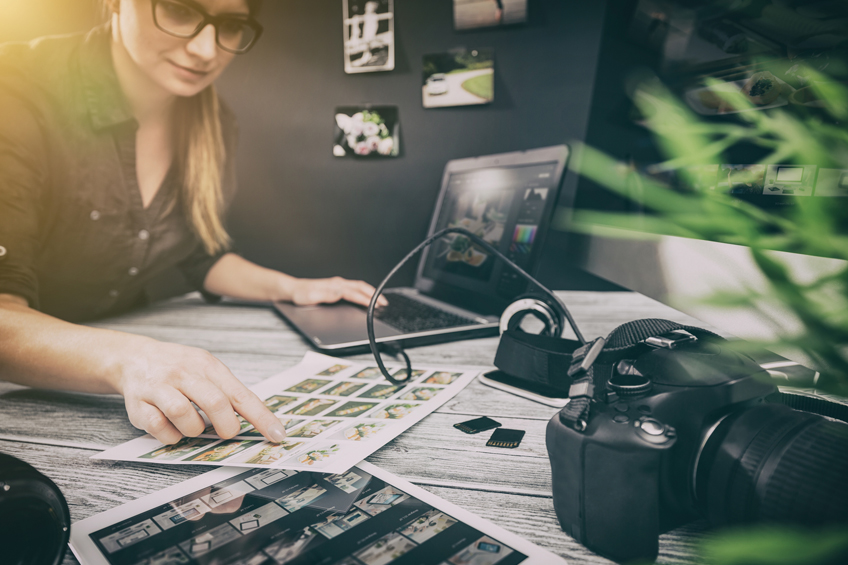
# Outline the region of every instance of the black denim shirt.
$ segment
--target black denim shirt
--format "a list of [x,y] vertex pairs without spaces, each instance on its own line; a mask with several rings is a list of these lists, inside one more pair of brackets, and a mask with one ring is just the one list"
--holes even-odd
[[[179,205],[166,215],[167,203],[179,186],[173,167],[147,209],[143,207],[136,171],[136,125],[118,82],[110,54],[111,33],[108,24],[85,34],[46,38],[27,43],[11,43],[0,46],[0,292],[24,296],[32,307],[67,321],[82,321],[114,314],[146,302],[145,286],[158,275],[177,265],[193,287],[200,289],[209,270],[223,253],[213,256],[206,253],[188,224]],[[233,159],[237,131],[232,114],[224,108],[221,115],[227,156],[223,182],[225,200],[229,202],[236,186]]]

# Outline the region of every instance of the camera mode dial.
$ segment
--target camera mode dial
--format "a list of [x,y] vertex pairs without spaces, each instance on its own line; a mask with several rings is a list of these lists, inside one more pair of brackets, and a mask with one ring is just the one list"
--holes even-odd
[[617,364],[612,376],[608,382],[608,387],[620,397],[624,397],[633,396],[646,393],[651,389],[651,380],[636,369],[631,360],[621,360]]

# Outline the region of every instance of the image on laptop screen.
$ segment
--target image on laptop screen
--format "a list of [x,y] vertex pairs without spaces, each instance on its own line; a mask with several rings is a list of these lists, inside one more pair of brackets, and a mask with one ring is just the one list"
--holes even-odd
[[[522,268],[529,268],[534,247],[556,198],[557,162],[549,162],[522,166],[494,167],[453,173],[449,178],[434,231],[448,227],[463,227],[490,243]],[[434,281],[496,296],[509,297],[522,292],[525,283],[495,257],[463,235],[454,234],[433,244],[424,260],[423,276]]]

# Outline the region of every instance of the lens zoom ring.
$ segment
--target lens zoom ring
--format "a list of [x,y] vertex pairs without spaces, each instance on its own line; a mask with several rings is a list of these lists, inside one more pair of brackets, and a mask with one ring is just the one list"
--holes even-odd
[[749,521],[758,512],[756,496],[759,475],[770,453],[774,451],[785,437],[800,426],[807,425],[810,419],[808,414],[792,411],[791,416],[787,418],[771,412],[770,407],[758,407],[748,411],[747,418],[760,420],[763,425],[746,448],[730,480],[729,507],[734,520]]
[[758,519],[773,521],[795,521],[807,524],[848,522],[848,425],[821,420],[792,437],[785,448],[771,454],[762,474],[758,490],[761,494]]

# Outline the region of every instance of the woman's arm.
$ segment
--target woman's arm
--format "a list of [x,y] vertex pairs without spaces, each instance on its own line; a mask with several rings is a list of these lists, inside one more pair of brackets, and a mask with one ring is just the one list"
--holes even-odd
[[[332,303],[344,300],[364,306],[368,306],[375,289],[367,283],[337,277],[322,279],[299,279],[255,264],[233,253],[228,253],[216,262],[207,274],[204,283],[204,289],[212,293],[241,299],[265,301],[286,301],[301,305],[309,305],[323,303]],[[381,296],[377,305],[385,305],[389,303]]]
[[159,342],[150,338],[108,330],[91,328],[68,323],[31,309],[24,298],[9,294],[0,294],[0,379],[40,388],[60,389],[92,393],[117,393],[124,396],[130,422],[167,444],[175,443],[184,436],[196,436],[205,429],[204,422],[191,403],[193,402],[207,414],[219,435],[224,438],[234,437],[240,429],[235,411],[247,419],[270,441],[278,442],[284,439],[285,431],[278,419],[268,410],[257,396],[246,388],[223,364],[208,352],[191,347]]

